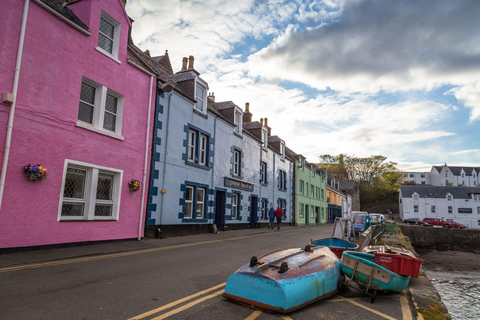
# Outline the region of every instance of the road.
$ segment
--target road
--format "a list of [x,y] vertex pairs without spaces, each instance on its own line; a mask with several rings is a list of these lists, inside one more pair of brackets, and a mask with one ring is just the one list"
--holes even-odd
[[163,240],[152,240],[150,248],[120,253],[88,256],[80,258],[55,260],[42,263],[26,264],[0,268],[0,319],[157,319],[293,319],[412,319],[406,296],[398,294],[379,295],[375,303],[371,304],[368,297],[355,290],[349,289],[329,299],[318,302],[287,315],[256,311],[231,302],[221,296],[227,277],[253,256],[284,248],[304,247],[310,240],[330,236],[331,225],[305,228],[290,227],[283,230],[257,230],[253,233],[247,230],[225,232],[221,235],[204,235],[201,241],[190,241],[191,237],[168,239],[168,247]]

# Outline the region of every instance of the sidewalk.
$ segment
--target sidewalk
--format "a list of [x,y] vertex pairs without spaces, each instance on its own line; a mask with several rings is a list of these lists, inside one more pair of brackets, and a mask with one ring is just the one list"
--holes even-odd
[[[0,248],[0,267],[6,267],[18,265],[74,258],[139,250],[183,244],[218,240],[267,233],[273,233],[278,231],[265,228],[257,229],[245,229],[220,232],[217,234],[208,233],[196,235],[184,236],[161,239],[144,239],[140,240],[134,239],[119,240],[100,242],[75,244],[55,245],[50,247],[46,246],[35,248],[19,248],[18,251],[8,249],[5,253]],[[280,231],[295,230],[299,228],[321,228],[326,226],[282,226]],[[327,228],[331,228],[331,225],[326,225]]]

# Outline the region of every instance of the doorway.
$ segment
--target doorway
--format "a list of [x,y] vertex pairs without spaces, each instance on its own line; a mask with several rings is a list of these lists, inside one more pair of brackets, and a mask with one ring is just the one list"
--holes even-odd
[[250,227],[251,229],[255,229],[256,228],[257,218],[257,208],[258,198],[255,196],[251,196],[251,201],[250,206],[251,210],[250,215]]
[[219,231],[223,231],[224,230],[225,218],[225,206],[226,192],[217,190],[216,193],[216,197],[215,218],[215,223]]
[[319,218],[319,207],[315,207],[315,223],[318,224],[320,223]]

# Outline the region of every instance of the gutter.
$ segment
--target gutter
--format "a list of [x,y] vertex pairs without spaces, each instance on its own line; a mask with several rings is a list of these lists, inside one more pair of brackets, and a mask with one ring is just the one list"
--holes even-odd
[[1,210],[7,170],[9,154],[10,150],[14,116],[17,98],[19,78],[23,51],[24,41],[27,21],[29,5],[29,0],[25,0],[24,8],[21,27],[17,56],[14,76],[13,91],[14,100],[10,108],[9,117],[7,128],[7,132],[5,144],[4,154],[2,168],[0,179],[0,210]]
[[150,76],[155,76],[154,74],[148,71],[144,68],[140,66],[134,62],[130,59],[128,59],[127,62],[129,64],[141,71],[149,75]]
[[91,34],[90,32],[84,29],[70,20],[63,16],[53,9],[44,3],[40,0],[32,0],[40,6],[54,15],[61,20],[65,22],[84,34],[90,36]]
[[150,78],[149,101],[148,105],[147,128],[146,132],[145,153],[145,157],[143,173],[143,184],[141,204],[139,217],[138,240],[141,240],[143,221],[145,199],[145,195],[146,191],[145,187],[147,171],[148,159],[148,153],[149,149],[148,147],[150,139],[150,126],[152,98],[152,92],[154,77],[152,74]]

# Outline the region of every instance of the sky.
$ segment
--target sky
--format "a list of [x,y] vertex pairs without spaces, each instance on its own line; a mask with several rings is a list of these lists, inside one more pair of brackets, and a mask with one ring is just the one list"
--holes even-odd
[[390,0],[259,1],[245,0],[127,0],[127,13],[134,20],[132,34],[135,44],[153,56],[163,55],[167,49],[175,73],[180,71],[183,57],[194,56],[196,69],[209,84],[210,91],[215,93],[216,101],[231,101],[243,108],[248,101],[254,121],[267,118],[273,134],[280,136],[293,151],[303,155],[311,162],[317,162],[320,154],[343,154],[365,157],[381,154],[398,164],[399,169],[409,171],[429,171],[433,164],[480,166],[480,1],[476,0]]

